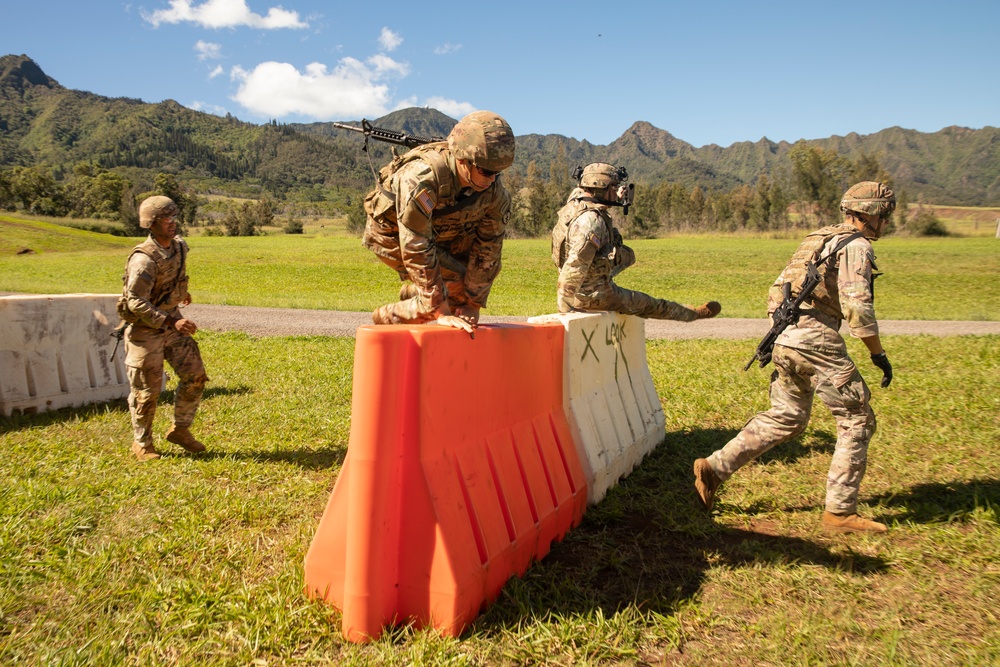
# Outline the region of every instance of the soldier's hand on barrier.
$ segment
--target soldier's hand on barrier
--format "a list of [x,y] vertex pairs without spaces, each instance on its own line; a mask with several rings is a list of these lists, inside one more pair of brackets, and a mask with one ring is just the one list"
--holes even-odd
[[888,387],[892,381],[893,375],[892,367],[885,352],[875,355],[871,355],[871,362],[883,371],[883,377],[880,384],[882,388]]
[[463,304],[454,309],[454,315],[470,323],[474,328],[478,325],[480,314],[480,310],[479,308],[469,304]]
[[436,323],[445,326],[461,329],[470,334],[470,337],[474,339],[475,335],[475,326],[467,320],[455,315],[444,315],[437,318]]

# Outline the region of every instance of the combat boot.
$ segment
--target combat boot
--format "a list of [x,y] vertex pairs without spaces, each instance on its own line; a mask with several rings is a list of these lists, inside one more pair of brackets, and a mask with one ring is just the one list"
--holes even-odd
[[140,461],[154,460],[162,457],[160,455],[152,444],[144,445],[140,442],[134,441],[132,444],[131,449],[136,458]]
[[883,533],[887,532],[887,527],[885,524],[863,518],[854,513],[846,515],[838,515],[825,510],[821,522],[823,529],[829,532],[844,533],[864,532],[875,533]]
[[166,439],[170,442],[178,445],[190,453],[199,453],[205,451],[206,447],[192,435],[188,427],[184,426],[172,425],[165,435]]
[[714,504],[714,499],[715,493],[722,482],[718,477],[707,460],[703,458],[697,458],[694,463],[695,487],[700,500],[707,510],[711,510]]
[[373,323],[377,325],[382,325],[395,324],[393,312],[390,305],[379,306],[374,312],[373,310],[372,319]]
[[718,315],[721,311],[721,304],[715,301],[711,301],[692,309],[697,313],[697,319],[703,319],[712,318]]
[[408,282],[402,284],[399,291],[399,300],[404,301],[419,295],[419,289],[415,284]]

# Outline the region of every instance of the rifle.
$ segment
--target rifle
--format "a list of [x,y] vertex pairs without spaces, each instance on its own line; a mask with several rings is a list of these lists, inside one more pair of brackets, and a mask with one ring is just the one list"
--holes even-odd
[[364,134],[365,138],[364,149],[367,153],[367,142],[370,137],[380,141],[404,146],[410,150],[419,145],[447,140],[442,137],[425,137],[403,133],[374,126],[363,118],[359,127],[336,122],[331,123],[334,127]]
[[759,367],[764,368],[772,359],[773,348],[777,338],[788,326],[797,323],[800,315],[800,306],[811,294],[822,279],[818,271],[817,266],[827,262],[849,243],[859,237],[864,236],[860,231],[850,235],[841,241],[825,256],[815,262],[809,261],[806,267],[806,276],[800,288],[798,295],[793,299],[791,295],[791,282],[782,283],[783,302],[776,309],[772,315],[772,327],[765,335],[757,347],[754,355],[745,366],[743,370],[747,371],[755,361],[759,360]]
[[[359,127],[336,122],[331,123],[334,127],[364,134],[365,138],[362,149],[367,155],[371,170],[376,184],[379,182],[377,172],[374,167],[368,144],[369,139],[374,139],[388,143],[405,146],[408,150],[420,145],[447,140],[445,138],[436,136],[430,137],[425,137],[403,133],[374,126],[363,118]],[[395,148],[392,152],[395,156]]]

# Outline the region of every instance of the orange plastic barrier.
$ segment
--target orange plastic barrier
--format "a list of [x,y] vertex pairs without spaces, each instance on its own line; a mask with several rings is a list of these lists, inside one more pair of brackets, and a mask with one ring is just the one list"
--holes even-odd
[[586,482],[562,403],[563,326],[547,325],[489,325],[478,328],[474,341],[463,332],[434,325],[359,327],[356,338],[350,443],[345,462],[305,560],[305,593],[328,601],[343,612],[342,631],[349,640],[357,642],[377,638],[385,625],[411,622],[419,627],[430,626],[456,637],[500,591],[505,581],[548,553],[551,544],[580,522],[587,502]]

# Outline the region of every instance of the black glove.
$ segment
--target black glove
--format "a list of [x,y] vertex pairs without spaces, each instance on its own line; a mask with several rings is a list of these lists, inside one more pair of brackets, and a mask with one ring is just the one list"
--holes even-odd
[[871,355],[871,362],[883,371],[883,377],[881,381],[881,387],[884,388],[888,387],[892,380],[893,376],[892,367],[885,352],[875,355]]

